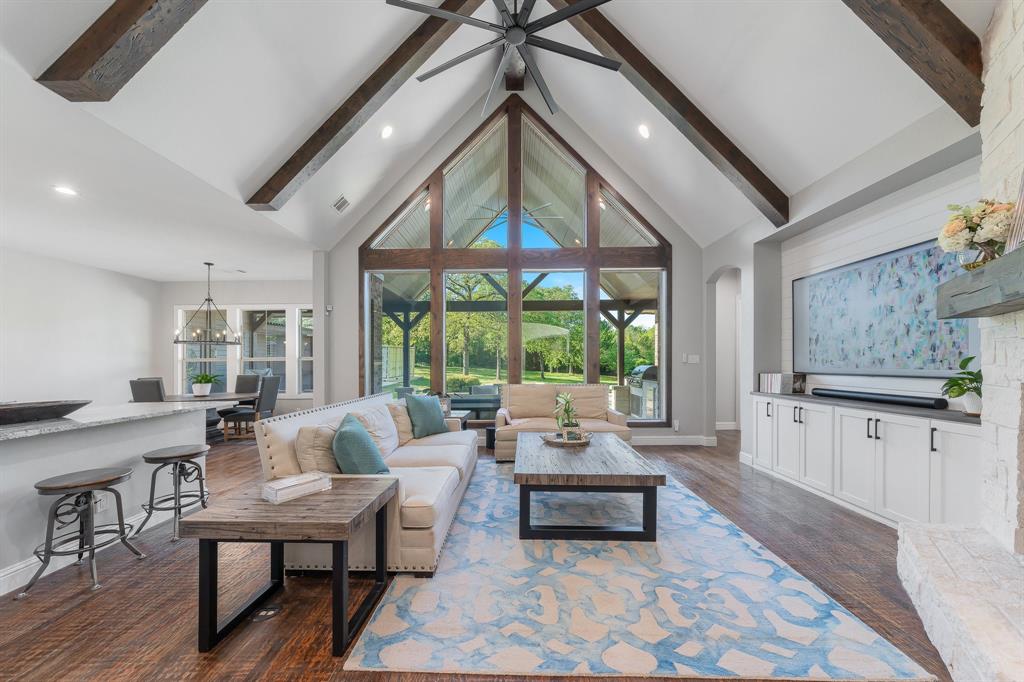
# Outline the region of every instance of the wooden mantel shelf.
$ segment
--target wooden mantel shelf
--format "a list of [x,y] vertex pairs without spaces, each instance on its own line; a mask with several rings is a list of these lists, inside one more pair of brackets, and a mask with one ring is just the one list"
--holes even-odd
[[1024,246],[975,270],[968,272],[940,285],[937,290],[937,315],[939,319],[991,317],[1024,309]]

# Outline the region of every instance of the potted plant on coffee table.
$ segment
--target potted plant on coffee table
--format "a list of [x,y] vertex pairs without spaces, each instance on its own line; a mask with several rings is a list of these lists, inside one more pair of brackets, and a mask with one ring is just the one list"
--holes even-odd
[[203,372],[190,376],[192,392],[193,396],[206,396],[210,395],[214,383],[220,380],[219,375],[215,375]]
[[980,416],[982,409],[982,387],[983,379],[981,370],[973,371],[967,369],[976,357],[969,356],[962,359],[959,365],[961,371],[943,383],[942,394],[954,398],[962,398],[964,406],[963,412],[969,416]]
[[554,414],[556,421],[561,433],[562,439],[567,442],[584,440],[583,433],[577,418],[577,414],[574,403],[574,396],[570,393],[559,393],[556,397],[556,407]]

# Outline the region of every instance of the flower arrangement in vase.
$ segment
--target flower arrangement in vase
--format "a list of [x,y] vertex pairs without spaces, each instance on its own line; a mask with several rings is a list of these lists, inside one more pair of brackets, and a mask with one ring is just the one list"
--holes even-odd
[[574,396],[570,393],[559,393],[556,397],[556,407],[554,413],[563,440],[567,442],[572,441],[583,441],[583,433],[577,418],[577,414],[574,403]]
[[993,200],[984,199],[974,205],[949,205],[947,209],[954,212],[940,232],[937,239],[939,246],[945,251],[959,254],[961,266],[968,271],[979,267],[1003,254],[1013,221],[1013,215],[1015,204],[1011,202],[999,203]]

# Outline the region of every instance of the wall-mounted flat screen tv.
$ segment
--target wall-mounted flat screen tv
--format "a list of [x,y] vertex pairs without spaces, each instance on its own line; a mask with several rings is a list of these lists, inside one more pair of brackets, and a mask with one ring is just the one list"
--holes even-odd
[[794,280],[792,284],[793,316],[793,367],[796,372],[823,374],[853,374],[881,376],[948,377],[957,371],[960,358],[978,354],[979,336],[976,320],[939,320],[936,315],[936,290],[938,285],[962,273],[955,255],[943,252],[933,240],[883,254]]

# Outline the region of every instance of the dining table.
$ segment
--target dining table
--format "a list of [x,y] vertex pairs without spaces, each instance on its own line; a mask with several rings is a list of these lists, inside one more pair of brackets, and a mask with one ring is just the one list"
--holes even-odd
[[165,402],[188,402],[211,401],[234,401],[239,402],[256,400],[259,396],[259,392],[243,393],[226,393],[214,393],[204,396],[200,396],[189,394],[173,394],[165,395]]

